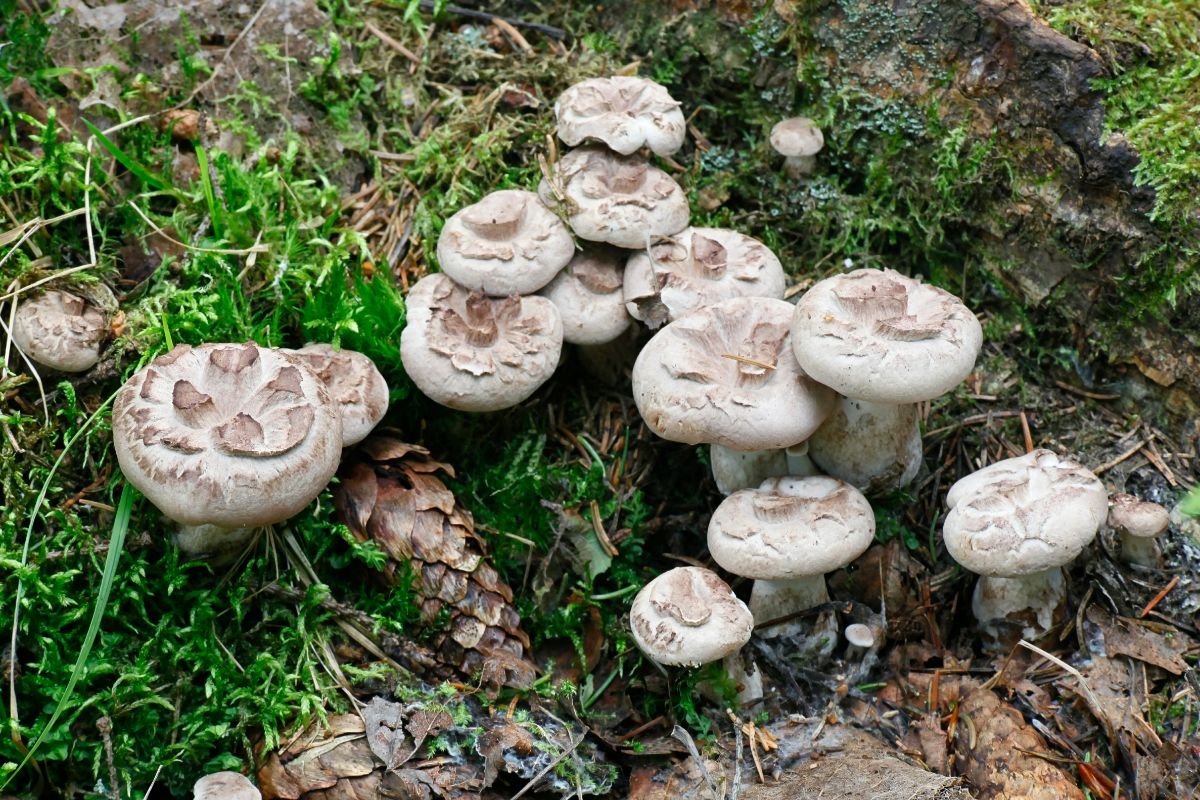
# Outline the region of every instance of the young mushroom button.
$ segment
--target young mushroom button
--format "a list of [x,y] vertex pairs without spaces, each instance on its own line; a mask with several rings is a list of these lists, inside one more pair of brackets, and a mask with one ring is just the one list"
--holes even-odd
[[739,650],[750,638],[754,621],[745,604],[735,596],[729,586],[710,570],[694,567],[678,567],[651,580],[636,596],[630,609],[630,624],[635,644],[650,658],[660,664],[672,666],[695,666],[723,659]]
[[682,188],[666,173],[635,158],[621,156],[599,147],[583,147],[571,151],[555,164],[539,186],[538,192],[543,202],[552,207],[561,208],[576,235],[588,241],[605,242],[619,247],[638,249],[647,247],[654,237],[675,234],[687,227],[689,216],[687,200]]
[[796,117],[780,121],[773,127],[770,136],[770,144],[774,150],[785,157],[785,167],[789,175],[796,178],[811,174],[815,167],[815,156],[824,148],[824,137],[820,128],[810,119],[803,117]]
[[74,294],[52,289],[18,304],[12,329],[12,339],[19,349],[33,361],[46,367],[64,372],[76,373],[91,369],[98,362],[101,345],[109,330],[106,316],[100,309]]
[[230,344],[180,345],[133,375],[117,393],[112,416],[114,448],[124,476],[167,516],[183,525],[241,529],[283,521],[300,511],[328,484],[339,463],[342,445],[341,418],[323,383],[310,369],[277,351],[248,343]]
[[206,775],[195,782],[193,789],[194,800],[261,800],[261,793],[245,776],[235,772],[226,771]]
[[973,609],[986,637],[998,643],[1005,643],[1007,631],[1014,628],[1025,638],[1037,638],[1053,627],[1055,614],[1065,598],[1065,583],[1061,567],[1073,560],[1095,536],[1109,509],[1103,483],[1084,466],[1042,448],[1022,456],[1001,461],[962,478],[950,488],[946,500],[949,511],[944,521],[943,536],[948,553],[965,568],[981,576],[974,593]]
[[602,345],[614,341],[629,328],[631,320],[626,310],[621,290],[623,257],[621,251],[606,246],[590,245],[575,255],[567,266],[540,294],[554,303],[562,318],[564,340],[571,344],[586,346]]
[[1156,503],[1141,500],[1129,494],[1117,494],[1112,497],[1107,519],[1108,526],[1119,534],[1121,558],[1128,563],[1150,566],[1157,566],[1160,559],[1157,538],[1169,528],[1170,515],[1166,508]]
[[342,423],[343,446],[350,446],[363,440],[386,414],[389,402],[388,386],[372,360],[363,354],[348,350],[338,350],[325,343],[311,343],[298,350],[283,350],[282,352],[303,362],[321,379],[340,412]]
[[558,364],[563,342],[562,320],[553,303],[540,296],[516,296],[494,298],[464,289],[442,273],[422,277],[407,296],[408,319],[401,336],[401,356],[407,374],[425,395],[446,407],[473,412],[495,411],[511,407],[528,398],[552,375]]
[[[756,624],[761,624],[829,601],[823,575],[846,566],[870,546],[876,526],[871,506],[858,490],[842,481],[823,476],[803,478],[771,478],[758,488],[738,491],[725,498],[712,515],[708,531],[708,548],[715,562],[733,574],[755,579],[750,605]],[[780,635],[790,630],[785,626],[777,626],[765,635]]]
[[438,239],[437,254],[442,270],[463,287],[496,296],[533,293],[549,283],[570,260],[575,252],[574,242],[565,224],[540,202],[536,194],[521,190],[504,190],[491,193],[475,204],[462,209],[448,219]]
[[686,123],[679,103],[672,98],[663,86],[648,79],[630,76],[616,76],[608,78],[594,78],[572,85],[557,99],[554,109],[557,121],[559,138],[568,145],[575,146],[590,140],[598,140],[617,153],[629,155],[645,146],[659,156],[671,155],[683,145]]
[[657,241],[644,251],[630,256],[624,275],[624,295],[630,315],[655,329],[696,309],[733,297],[743,296],[783,298],[786,282],[783,268],[777,257],[759,241],[736,231],[712,228],[690,228],[680,233]]

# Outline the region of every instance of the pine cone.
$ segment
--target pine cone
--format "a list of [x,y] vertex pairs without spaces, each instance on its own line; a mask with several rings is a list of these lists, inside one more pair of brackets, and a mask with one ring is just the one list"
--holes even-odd
[[371,436],[343,459],[334,498],[341,520],[361,543],[372,539],[391,559],[381,574],[386,582],[395,585],[400,562],[410,563],[423,624],[430,627],[447,608],[450,614],[449,630],[437,631],[434,639],[437,658],[467,676],[481,671],[485,684],[528,689],[536,675],[536,668],[528,658],[530,644],[512,602],[513,592],[487,560],[484,544],[475,531],[471,515],[458,502],[436,473],[454,474],[452,468],[432,459],[425,448],[385,436]]

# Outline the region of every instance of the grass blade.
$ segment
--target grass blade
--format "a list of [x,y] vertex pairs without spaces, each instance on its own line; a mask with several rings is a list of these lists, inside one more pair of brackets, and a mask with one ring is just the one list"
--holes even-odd
[[200,176],[200,181],[208,208],[215,237],[220,238],[222,229],[222,215],[216,201],[207,153],[203,146],[198,146],[194,149]]
[[82,120],[92,134],[111,155],[131,172],[149,186],[162,191],[170,191],[170,187],[160,178],[152,174],[143,166],[127,154],[98,128],[87,120]]

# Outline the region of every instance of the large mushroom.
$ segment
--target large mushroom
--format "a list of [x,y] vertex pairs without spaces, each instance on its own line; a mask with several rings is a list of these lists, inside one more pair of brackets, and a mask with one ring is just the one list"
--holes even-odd
[[[862,494],[849,483],[825,476],[770,478],[757,488],[738,491],[725,498],[712,515],[708,530],[708,548],[715,562],[733,574],[756,580],[749,604],[757,625],[817,606],[829,601],[824,576],[847,565],[870,547],[876,527],[872,508]],[[765,634],[777,636],[798,631],[799,624],[772,626]]]
[[678,233],[687,227],[689,215],[687,200],[682,188],[666,173],[634,157],[625,157],[600,147],[581,147],[569,152],[561,158],[539,185],[538,195],[548,206],[561,209],[577,236],[588,241],[605,242],[619,247],[636,249],[645,248],[657,237]]
[[785,157],[785,169],[791,177],[798,178],[810,175],[815,168],[816,156],[824,147],[824,137],[822,131],[811,119],[804,117],[795,117],[780,121],[773,127],[769,138],[772,148]]
[[636,595],[630,608],[630,626],[634,641],[640,650],[655,662],[663,665],[693,667],[721,660],[730,676],[742,685],[741,696],[762,697],[761,676],[756,669],[745,667],[737,653],[750,639],[754,622],[751,612],[718,575],[704,568],[685,566],[669,570],[650,581]]
[[432,274],[417,282],[407,296],[408,321],[401,335],[401,356],[406,372],[423,393],[440,404],[463,411],[493,411],[512,407],[532,395],[555,371],[562,350],[563,332],[560,315],[552,302],[541,296],[514,296],[495,298],[465,289],[443,274]]
[[782,299],[786,284],[783,268],[776,256],[758,240],[735,231],[715,228],[689,228],[675,235],[658,240],[643,252],[632,255],[627,264],[624,276],[624,295],[629,314],[655,328],[697,309],[731,297],[748,296]]
[[810,443],[811,457],[823,470],[873,492],[889,491],[913,479],[920,467],[920,435],[916,403],[932,399],[951,390],[971,372],[982,345],[982,329],[975,315],[954,295],[890,270],[861,269],[817,282],[798,302],[792,324],[792,343],[798,361],[811,376],[847,398],[829,421],[830,428]]
[[388,386],[373,361],[361,353],[336,348],[324,343],[310,343],[297,350],[281,350],[287,355],[300,360],[321,379],[340,412],[342,424],[343,446],[350,446],[363,440],[386,414],[389,402]]
[[328,484],[339,463],[342,444],[341,418],[322,381],[309,369],[283,353],[251,343],[238,344],[179,345],[134,374],[117,393],[112,414],[114,448],[124,476],[167,516],[185,527],[176,541],[191,554],[220,554],[243,543],[253,528],[285,520],[302,510]]
[[949,511],[943,524],[943,536],[948,553],[963,567],[981,576],[974,591],[973,610],[986,638],[994,644],[1012,644],[1013,635],[1036,640],[1052,628],[1067,596],[1063,566],[1075,558],[1095,536],[1108,512],[1108,498],[1102,482],[1084,466],[1044,449],[1037,449],[1025,455],[996,462],[959,480],[950,488],[946,500]]
[[437,243],[438,261],[443,271],[463,287],[496,296],[533,293],[549,283],[570,260],[575,252],[574,242],[565,224],[540,202],[536,193],[522,190],[504,190],[491,193],[478,202],[459,210],[446,221]]
[[644,146],[659,156],[669,156],[682,146],[686,130],[686,123],[679,103],[672,98],[665,87],[649,79],[631,76],[615,76],[589,79],[573,85],[563,92],[556,101],[554,109],[558,126],[558,137],[568,145],[575,146],[590,140],[598,140],[615,152],[625,155],[632,154]]
[[[706,443],[740,452],[778,450],[804,442],[828,415],[833,405],[833,392],[811,379],[795,360],[788,325],[794,307],[788,302],[778,299],[741,297],[729,299],[697,311],[663,327],[643,348],[633,367],[633,396],[643,419],[654,433],[669,440],[692,444]],[[738,476],[717,476],[718,484],[734,486]],[[712,459],[714,467],[725,461],[719,456]]]
[[91,369],[99,361],[101,345],[109,331],[108,321],[103,311],[83,298],[71,293],[55,289],[51,289],[18,304],[11,333],[13,341],[26,356],[40,365],[63,372],[76,373]]
[[1153,567],[1159,564],[1161,555],[1157,540],[1169,527],[1170,515],[1167,509],[1160,504],[1141,500],[1131,494],[1115,494],[1111,499],[1107,519],[1108,526],[1119,534],[1120,541],[1120,557],[1127,563]]

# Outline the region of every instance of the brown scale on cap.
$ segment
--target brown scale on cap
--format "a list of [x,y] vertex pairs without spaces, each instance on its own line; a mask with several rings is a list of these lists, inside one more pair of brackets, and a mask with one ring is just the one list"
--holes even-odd
[[338,406],[341,413],[343,434],[343,447],[354,444],[365,438],[388,410],[388,386],[376,366],[367,356],[354,351],[333,349],[329,344],[311,343],[298,350],[281,351],[301,361],[312,370],[325,385],[332,399]]
[[64,372],[82,372],[92,368],[98,362],[101,345],[109,331],[106,316],[99,308],[80,297],[70,293],[53,289],[18,304],[12,330],[13,341],[30,359],[44,366]]
[[622,274],[624,258],[620,251],[607,246],[589,245],[576,255],[567,266],[540,294],[555,304],[561,314],[565,341],[577,345],[603,345],[616,339],[629,328],[630,321],[621,291],[623,284]]
[[635,642],[646,655],[660,664],[693,666],[718,660],[738,650],[748,641],[752,631],[753,619],[747,607],[733,593],[729,586],[710,570],[694,567],[679,567],[662,574],[643,587],[631,604],[630,623]]
[[630,155],[645,145],[658,155],[666,156],[678,150],[684,140],[686,123],[678,102],[672,98],[664,87],[648,79],[629,76],[616,76],[609,78],[596,78],[583,81],[567,88],[554,104],[559,138],[572,147],[588,140],[599,140],[615,152]]
[[289,518],[309,503],[324,487],[336,469],[341,446],[341,421],[322,382],[309,370],[276,351],[249,344],[181,345],[132,376],[118,393],[113,410],[114,445],[124,474],[166,515],[185,525],[211,524],[229,528],[263,525]]

